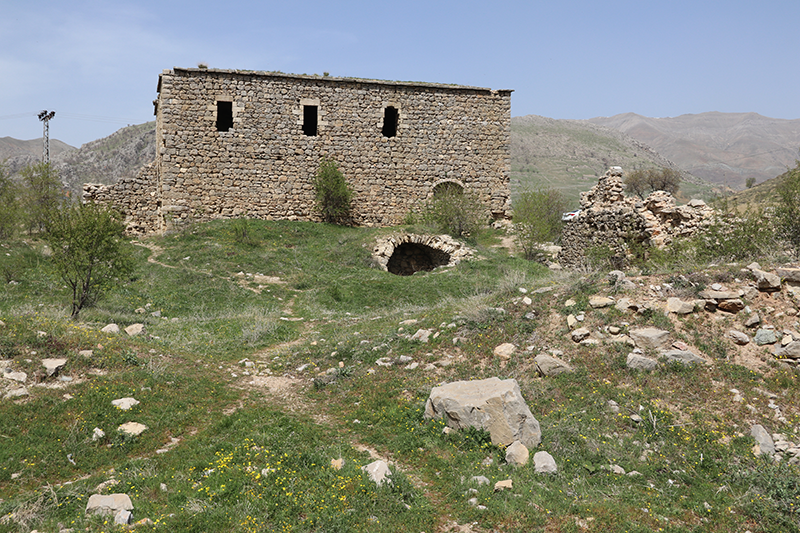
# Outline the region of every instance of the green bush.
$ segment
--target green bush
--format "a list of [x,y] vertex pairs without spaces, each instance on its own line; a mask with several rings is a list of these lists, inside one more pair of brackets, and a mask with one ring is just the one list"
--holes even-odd
[[0,238],[6,239],[12,236],[15,232],[18,221],[19,211],[17,196],[17,189],[10,177],[6,165],[0,162]]
[[763,208],[749,208],[744,211],[740,211],[725,201],[721,201],[714,206],[717,214],[713,222],[697,234],[693,239],[693,249],[698,260],[705,261],[727,261],[746,260],[771,254],[778,248],[773,227],[765,213]]
[[29,234],[38,231],[44,230],[51,213],[63,203],[64,197],[62,186],[57,173],[48,163],[38,163],[24,168],[21,173],[23,181],[22,203],[26,226]]
[[519,245],[522,249],[527,259],[534,259],[539,244],[550,241],[556,241],[560,234],[563,224],[561,220],[562,213],[567,210],[567,202],[560,191],[552,189],[531,191],[523,193],[514,205],[514,223]]
[[334,159],[329,157],[322,160],[314,180],[315,196],[315,208],[321,215],[325,222],[340,224],[349,224],[351,220],[351,204],[353,196],[353,192],[347,184]]
[[89,204],[65,205],[60,209],[50,212],[43,237],[52,249],[52,259],[56,272],[72,292],[71,316],[76,319],[81,309],[94,303],[107,285],[115,278],[128,274],[132,269],[132,258],[128,247],[123,240],[124,227],[117,214],[106,207],[91,203]]
[[421,211],[420,218],[422,222],[438,231],[457,238],[464,237],[475,237],[486,221],[485,211],[484,207],[476,197],[456,186],[444,188],[436,192],[433,197],[426,202]]
[[776,209],[775,214],[778,232],[782,237],[786,239],[800,252],[800,161],[798,161],[796,167],[785,174],[782,181],[778,187],[779,203]]

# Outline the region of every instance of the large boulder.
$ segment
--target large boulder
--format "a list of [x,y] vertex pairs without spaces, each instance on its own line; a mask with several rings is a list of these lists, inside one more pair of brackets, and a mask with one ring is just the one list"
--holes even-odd
[[425,408],[425,419],[443,417],[449,427],[455,429],[463,429],[470,427],[486,430],[490,433],[493,444],[507,446],[518,440],[529,449],[536,447],[541,441],[541,432],[539,424],[532,414],[521,394],[518,383],[513,379],[502,380],[494,377],[482,380],[453,382],[433,388]]

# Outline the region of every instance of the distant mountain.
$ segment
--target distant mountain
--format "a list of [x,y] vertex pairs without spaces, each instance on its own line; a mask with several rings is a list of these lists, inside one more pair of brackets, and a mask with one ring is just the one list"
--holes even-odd
[[[141,167],[155,160],[155,121],[123,128],[109,136],[83,145],[79,149],[74,148],[54,154],[53,147],[56,143],[66,146],[59,141],[51,141],[51,162],[64,185],[73,197],[80,198],[83,183],[100,183],[107,184],[114,183],[122,178],[136,175]],[[7,163],[12,174],[17,173],[26,166],[41,161],[41,140],[39,140],[39,152],[33,155],[19,155],[9,158]]]
[[735,189],[744,189],[747,178],[754,177],[758,183],[777,176],[794,166],[800,144],[800,119],[790,120],[768,118],[754,113],[729,113],[709,112],[698,114],[689,114],[671,118],[651,118],[629,113],[608,117],[592,118],[588,122],[618,130],[649,146],[674,162],[681,168],[710,182],[729,186]]
[[642,168],[670,168],[681,171],[683,180],[681,187],[683,199],[692,197],[709,198],[726,192],[725,188],[715,187],[680,168],[674,163],[643,143],[617,130],[600,126],[581,120],[559,120],[533,115],[511,118],[511,180],[512,198],[527,189],[554,188],[561,190],[573,206],[577,207],[580,192],[589,190],[610,166],[620,166],[627,171]]
[[[20,140],[9,137],[4,137],[0,139],[0,161],[17,156],[30,156],[41,159],[43,152],[43,142],[42,138],[29,140]],[[63,152],[76,149],[62,141],[51,139],[50,144],[50,148],[51,158]]]

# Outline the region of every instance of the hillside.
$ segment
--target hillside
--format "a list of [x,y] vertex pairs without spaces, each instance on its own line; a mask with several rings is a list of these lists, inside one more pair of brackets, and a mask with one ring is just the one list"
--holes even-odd
[[[511,158],[512,198],[524,189],[551,188],[560,189],[575,207],[578,203],[580,192],[588,190],[610,166],[620,166],[626,170],[656,167],[666,167],[680,170],[676,165],[643,143],[616,130],[577,120],[559,120],[533,115],[511,118]],[[724,188],[716,187],[683,171],[683,181],[681,186],[683,199],[694,197],[707,199],[725,192]]]
[[[0,161],[10,158],[21,156],[30,156],[40,161],[43,151],[43,139],[20,140],[9,137],[4,137],[0,139]],[[75,148],[61,141],[51,138],[50,145],[51,158],[52,157]]]
[[590,123],[616,129],[649,146],[684,170],[707,181],[740,190],[745,188],[746,179],[753,177],[759,183],[779,175],[794,165],[800,145],[800,119],[792,120],[775,119],[752,113],[710,113],[689,114],[671,118],[649,118],[632,113],[589,119]]
[[[1,243],[0,272],[7,278],[0,295],[0,532],[65,531],[109,532],[114,517],[86,513],[92,501],[129,502],[136,531],[339,531],[364,533],[619,532],[624,531],[800,533],[800,290],[770,259],[752,258],[737,264],[722,261],[715,266],[676,260],[669,269],[652,265],[612,276],[601,271],[553,271],[513,256],[507,235],[490,229],[474,242],[475,258],[451,267],[399,277],[377,268],[372,253],[376,240],[419,228],[348,228],[310,222],[218,221],[135,242],[135,274],[108,286],[105,298],[82,312],[80,322],[68,320],[69,289],[53,281],[56,274],[41,242],[31,239]],[[514,380],[520,391],[429,420],[426,402],[442,385],[460,382],[464,388]],[[508,419],[532,432],[511,445],[493,423],[456,429],[469,413],[494,421],[520,396]],[[376,472],[388,472],[390,482],[375,483]],[[763,272],[749,260],[762,259]]]
[[[108,184],[113,183],[124,177],[135,176],[141,167],[155,159],[155,122],[149,122],[144,124],[125,127],[107,137],[84,144],[80,148],[67,150],[54,155],[52,147],[56,142],[51,141],[51,162],[63,183],[73,197],[80,197],[83,183],[99,183]],[[19,155],[9,158],[7,163],[12,173],[16,173],[26,166],[41,161],[41,144],[39,152],[32,155]]]

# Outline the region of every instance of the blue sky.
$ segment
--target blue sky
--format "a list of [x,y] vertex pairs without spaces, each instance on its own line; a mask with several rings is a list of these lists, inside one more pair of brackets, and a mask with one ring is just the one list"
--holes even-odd
[[285,1],[59,0],[8,0],[3,7],[0,22],[0,135],[23,139],[41,138],[42,126],[35,114],[44,109],[57,111],[50,125],[50,136],[76,146],[107,135],[126,125],[151,121],[158,73],[173,66],[192,67],[203,61],[213,68],[260,70],[397,80],[451,83],[513,90],[512,116],[535,114],[555,118],[581,119],[632,112],[656,118],[708,111],[755,112],[775,118],[800,119],[800,4],[797,0],[727,1],[576,0],[482,1],[463,0],[343,1]]

